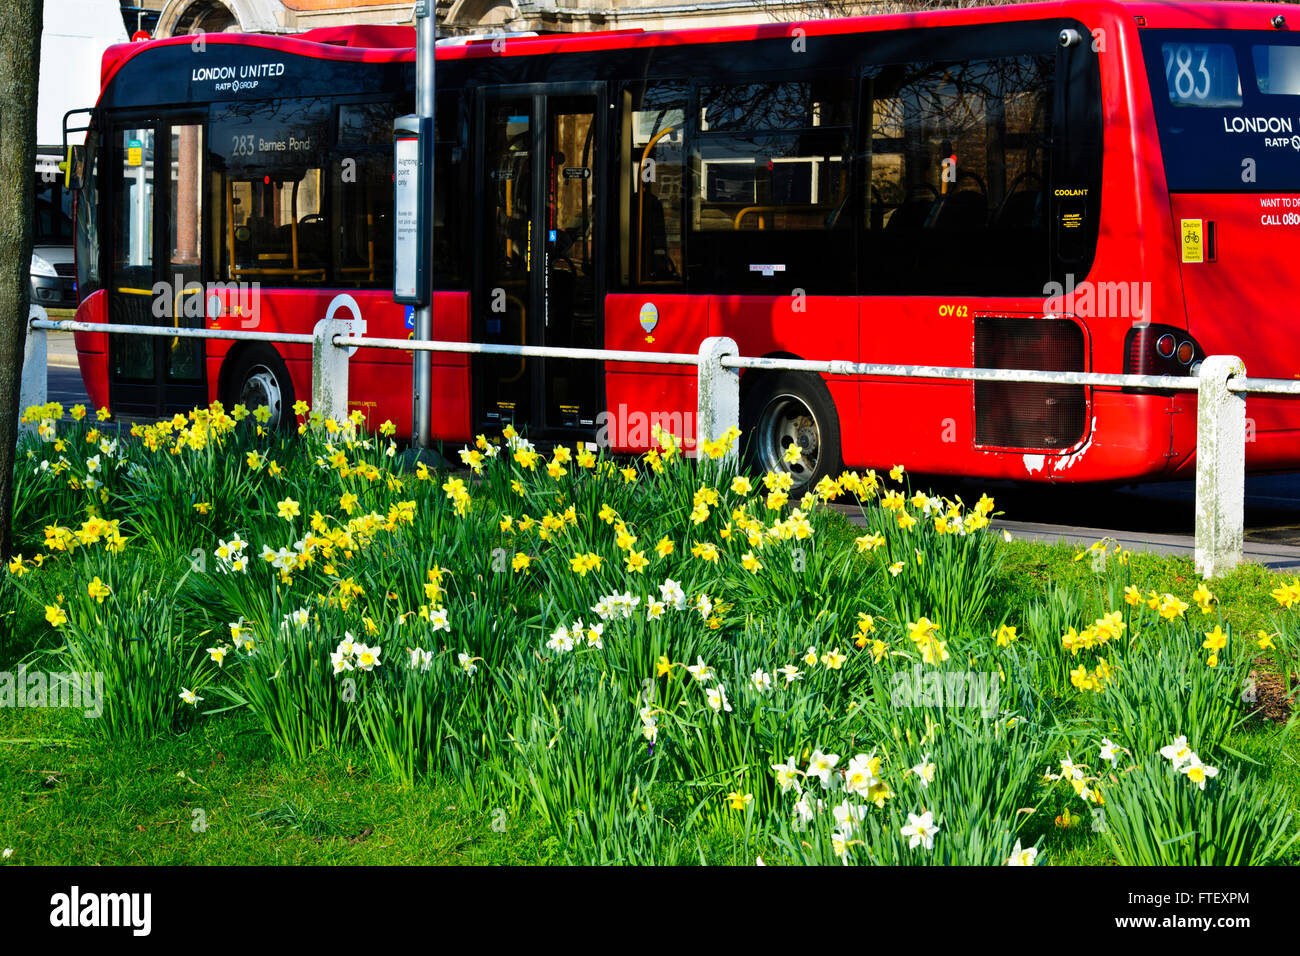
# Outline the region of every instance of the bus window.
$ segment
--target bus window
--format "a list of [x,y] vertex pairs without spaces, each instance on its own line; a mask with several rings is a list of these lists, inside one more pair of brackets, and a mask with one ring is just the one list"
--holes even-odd
[[692,288],[787,293],[791,287],[818,293],[853,292],[853,217],[849,210],[851,155],[849,148],[851,85],[838,76],[827,80],[756,83],[700,89],[699,127],[691,157],[693,178],[688,252]]
[[1182,42],[1162,44],[1162,57],[1170,102],[1176,106],[1206,107],[1211,108],[1238,107],[1242,105],[1241,87],[1233,48],[1227,44]]
[[214,193],[218,199],[221,225],[215,256],[217,277],[224,280],[244,280],[279,285],[319,285],[327,283],[330,267],[330,234],[325,209],[323,166],[325,162],[330,106],[325,98],[312,98],[251,103],[233,103],[214,108],[210,128],[210,151]]
[[352,150],[355,155],[336,157],[332,162],[331,182],[336,185],[331,207],[336,221],[334,259],[336,281],[339,285],[371,288],[391,285],[393,262],[393,218],[394,196],[392,180],[392,153],[390,149]]
[[978,61],[889,65],[871,70],[863,81],[863,105],[871,119],[870,187],[864,201],[863,291],[873,294],[1031,294],[1040,292],[1050,270],[1046,208],[1054,70],[1053,58],[1029,56]]
[[639,84],[625,90],[624,124],[621,155],[621,273],[624,283],[633,288],[649,285],[676,286],[682,285],[683,243],[682,227],[685,192],[684,145],[689,86],[683,81],[659,81],[643,85]]
[[[1269,46],[1252,46],[1252,55],[1259,92],[1264,94],[1285,95],[1300,95],[1300,47],[1290,46],[1269,45]],[[1232,48],[1227,48],[1230,55]]]
[[393,230],[392,142],[394,118],[402,111],[396,99],[342,104],[338,106],[337,147],[330,162],[331,202],[332,219],[337,226],[333,232],[333,265],[336,284],[346,287],[375,288],[391,283]]

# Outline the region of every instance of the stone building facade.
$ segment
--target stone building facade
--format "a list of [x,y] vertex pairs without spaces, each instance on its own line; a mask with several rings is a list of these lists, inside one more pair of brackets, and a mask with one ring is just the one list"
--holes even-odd
[[[576,32],[641,28],[651,30],[746,24],[853,15],[881,9],[886,5],[873,0],[646,0],[437,0],[440,36],[472,35],[505,31]],[[297,33],[318,27],[365,24],[413,24],[414,3],[379,0],[133,0],[137,5],[160,12],[155,37],[222,31]]]

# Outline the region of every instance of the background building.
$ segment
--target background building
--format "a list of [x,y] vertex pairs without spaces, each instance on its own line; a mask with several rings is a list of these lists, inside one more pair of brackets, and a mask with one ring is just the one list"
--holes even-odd
[[[639,28],[651,30],[858,15],[900,6],[911,7],[975,5],[966,0],[917,0],[898,2],[875,0],[620,0],[437,0],[440,34],[447,36],[510,31],[567,32]],[[413,24],[414,2],[394,3],[389,0],[136,0],[121,4],[128,32],[135,32],[138,23],[158,37],[204,32],[240,31],[245,32],[296,33],[317,27],[363,24]]]

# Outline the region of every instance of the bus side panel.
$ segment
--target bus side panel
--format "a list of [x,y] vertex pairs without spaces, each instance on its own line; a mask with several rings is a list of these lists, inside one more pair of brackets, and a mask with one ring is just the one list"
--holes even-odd
[[[1300,377],[1295,345],[1300,329],[1291,297],[1279,280],[1300,256],[1300,216],[1291,205],[1300,206],[1294,194],[1174,194],[1170,202],[1175,223],[1187,220],[1213,223],[1214,241],[1213,260],[1181,263],[1188,330],[1208,355],[1236,355],[1242,359],[1249,377],[1289,379]],[[1300,466],[1300,400],[1282,397],[1251,396],[1247,398],[1248,437],[1247,468],[1257,471]],[[1224,303],[1232,303],[1227,314],[1223,310]]]
[[[605,363],[607,412],[605,426],[598,434],[598,443],[603,437],[615,452],[645,451],[649,446],[652,423],[657,420],[684,440],[685,448],[694,448],[696,434],[695,421],[697,406],[697,371],[695,365],[677,365],[610,362]],[[701,341],[709,334],[709,304],[707,296],[661,295],[650,292],[606,295],[605,303],[605,347],[629,351],[697,353]],[[657,311],[657,321],[649,333],[641,324],[643,307],[652,304]]]
[[[430,403],[431,432],[436,441],[468,441],[472,433],[472,397],[470,356],[462,353],[434,352],[432,359],[432,373]],[[434,294],[432,305],[432,338],[437,341],[470,341],[470,295],[466,292],[439,292]],[[409,434],[412,387],[412,361],[407,352],[389,352],[405,364],[404,386],[399,386],[396,370],[390,367],[390,373],[394,376],[387,386],[387,392],[397,389],[400,402],[405,408],[406,431],[400,424],[398,435]]]
[[[978,462],[973,453],[973,406],[969,382],[867,377],[860,389],[861,416],[860,457],[845,460],[852,467],[887,468],[900,463],[915,471],[964,471]],[[964,297],[868,297],[860,300],[860,360],[875,364],[972,367],[974,301]]]
[[[780,354],[810,361],[856,360],[858,353],[858,299],[848,297],[789,295],[777,296],[711,296],[708,335],[730,336],[737,342],[739,355],[760,357]],[[859,384],[857,378],[841,375],[823,375],[839,418],[843,458],[846,462],[856,460],[860,453]],[[752,370],[743,374],[755,375]]]
[[[108,406],[109,399],[108,376],[108,336],[102,333],[76,332],[73,337],[78,354],[78,361],[83,380],[92,405],[96,409]],[[77,322],[106,323],[107,294],[103,289],[94,292],[78,306],[75,316]]]

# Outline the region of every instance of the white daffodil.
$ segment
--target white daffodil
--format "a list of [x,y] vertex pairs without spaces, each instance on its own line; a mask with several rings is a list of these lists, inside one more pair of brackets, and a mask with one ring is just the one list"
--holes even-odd
[[330,655],[330,659],[336,675],[344,672],[353,670],[354,664],[351,657],[345,655],[338,650]]
[[1019,839],[1017,839],[1011,855],[1006,862],[1006,866],[1034,866],[1038,852],[1036,847],[1023,848]]
[[220,667],[224,665],[224,659],[229,649],[226,646],[208,647],[206,650],[211,660],[217,663]]
[[929,754],[927,753],[916,766],[909,768],[910,773],[917,775],[923,787],[928,787],[929,783],[933,781],[936,770],[935,764],[929,762]]
[[1185,736],[1178,736],[1173,742],[1160,750],[1160,755],[1172,761],[1174,769],[1178,770],[1191,759],[1192,753]]
[[725,689],[721,684],[706,691],[707,702],[709,707],[715,711],[720,711],[731,712],[732,709],[727,699]]
[[783,676],[787,686],[791,683],[797,680],[802,680],[803,676],[798,667],[791,665],[786,665],[780,668],[776,671]]
[[545,646],[549,649],[560,653],[564,653],[573,650],[575,643],[568,628],[562,625],[555,630]]
[[381,664],[380,657],[383,648],[369,646],[361,644],[355,644],[355,658],[357,666],[364,671],[370,671]]
[[663,601],[675,610],[685,610],[687,601],[686,594],[678,582],[671,579],[666,579],[659,589]]
[[750,676],[750,680],[757,692],[761,694],[771,689],[772,683],[772,676],[760,668],[754,671]]
[[900,831],[902,835],[909,837],[909,848],[915,848],[919,845],[923,845],[926,850],[932,849],[934,839],[939,831],[940,827],[934,823],[932,812],[926,811],[920,815],[908,813],[908,823],[902,827]]
[[794,756],[790,756],[785,764],[774,764],[770,767],[775,773],[777,782],[783,793],[793,789],[799,793],[803,792],[799,778],[803,775],[796,765],[796,760]]
[[870,754],[859,754],[850,759],[845,778],[845,786],[849,791],[860,794],[865,794],[873,787],[877,785],[879,781],[874,772],[874,752]]
[[856,804],[851,804],[847,799],[832,809],[832,815],[841,830],[851,832],[854,826],[865,817],[867,810],[866,805]]
[[429,622],[432,626],[432,630],[436,632],[440,630],[450,632],[450,628],[448,611],[444,608],[430,609],[428,617]]
[[840,758],[838,754],[825,754],[817,748],[810,758],[809,765],[806,775],[810,777],[815,776],[819,779],[823,787],[829,789],[832,785],[832,778],[835,766]]
[[685,668],[697,682],[703,683],[708,681],[713,675],[711,668],[703,662],[702,657],[698,656],[696,665],[689,665]]
[[204,698],[197,696],[196,693],[184,687],[179,695],[184,702],[192,706],[197,706],[197,703],[203,700]]
[[1203,764],[1198,755],[1191,753],[1186,762],[1178,771],[1186,774],[1192,782],[1197,784],[1200,790],[1204,790],[1208,779],[1216,776],[1219,772],[1217,768]]
[[474,659],[467,653],[461,651],[458,655],[458,663],[465,672],[467,676],[472,676],[477,670],[477,666]]
[[1107,738],[1103,738],[1101,744],[1099,755],[1099,759],[1110,762],[1114,766],[1117,760],[1119,748],[1111,741]]

